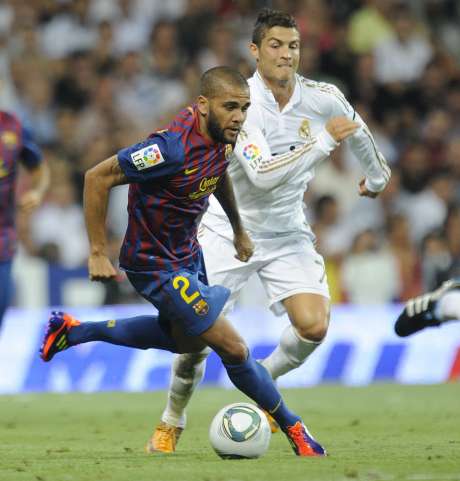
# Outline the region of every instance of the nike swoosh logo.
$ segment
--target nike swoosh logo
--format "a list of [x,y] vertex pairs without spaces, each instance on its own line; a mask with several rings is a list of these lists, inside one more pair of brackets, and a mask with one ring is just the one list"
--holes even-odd
[[198,170],[198,166],[197,168],[187,169],[185,169],[184,173],[186,174],[184,175],[188,175],[192,174]]

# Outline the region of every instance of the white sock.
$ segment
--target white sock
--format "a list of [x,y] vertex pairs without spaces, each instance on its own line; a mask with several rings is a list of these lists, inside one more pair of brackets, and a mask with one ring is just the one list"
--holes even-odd
[[460,290],[452,290],[444,294],[437,303],[435,315],[441,320],[460,320]]
[[269,372],[274,380],[280,376],[302,365],[308,357],[322,342],[314,342],[300,337],[293,326],[289,325],[283,332],[281,336],[279,345],[275,349],[267,358],[262,361],[262,364]]
[[207,348],[198,353],[193,353],[181,354],[176,356],[172,365],[170,384],[168,394],[167,404],[161,418],[162,421],[174,426],[185,428],[186,420],[185,409],[196,387],[203,378],[205,370],[206,359],[211,350]]

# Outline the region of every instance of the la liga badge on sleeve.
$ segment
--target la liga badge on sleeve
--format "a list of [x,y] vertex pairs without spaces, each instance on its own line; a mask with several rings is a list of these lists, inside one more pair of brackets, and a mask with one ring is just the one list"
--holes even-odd
[[131,158],[133,163],[137,170],[141,170],[152,167],[161,163],[165,161],[159,148],[157,144],[153,144],[146,147],[136,151],[131,154]]

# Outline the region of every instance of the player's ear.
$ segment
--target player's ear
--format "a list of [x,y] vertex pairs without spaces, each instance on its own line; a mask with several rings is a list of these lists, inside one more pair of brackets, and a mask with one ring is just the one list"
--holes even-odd
[[251,54],[258,63],[259,60],[259,50],[258,46],[254,43],[250,43],[249,47]]
[[197,101],[197,107],[199,111],[202,115],[206,117],[208,115],[209,111],[209,103],[208,99],[204,96],[203,95],[199,95]]

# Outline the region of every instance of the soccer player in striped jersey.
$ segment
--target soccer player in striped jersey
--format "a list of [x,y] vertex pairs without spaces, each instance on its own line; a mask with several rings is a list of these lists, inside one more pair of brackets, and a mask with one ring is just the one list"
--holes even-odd
[[226,287],[208,284],[200,246],[197,240],[197,228],[200,217],[207,207],[209,195],[214,194],[227,215],[233,231],[233,243],[229,249],[243,264],[252,256],[253,246],[243,226],[237,210],[231,182],[227,173],[229,144],[234,145],[249,108],[249,90],[246,80],[236,71],[227,67],[217,67],[205,72],[201,80],[201,92],[196,105],[181,112],[164,131],[155,132],[145,141],[122,150],[116,155],[100,163],[86,174],[84,196],[85,217],[90,244],[89,273],[91,279],[103,281],[114,277],[116,272],[107,256],[105,225],[108,195],[113,186],[130,183],[128,205],[129,221],[120,256],[120,265],[137,291],[158,309],[158,315],[112,320],[96,323],[81,323],[68,314],[60,312],[52,313],[41,349],[42,360],[49,361],[57,353],[73,345],[98,340],[140,348],[157,348],[179,353],[200,352],[207,346],[212,347],[221,358],[229,376],[234,385],[274,416],[287,436],[295,453],[300,456],[320,456],[326,453],[309,433],[299,417],[286,407],[267,370],[252,359],[244,342],[221,312],[230,294]]
[[[226,286],[232,294],[224,310],[229,310],[249,277],[254,273],[258,275],[267,293],[272,311],[278,315],[287,313],[291,323],[282,333],[279,345],[262,363],[274,379],[301,365],[325,339],[329,321],[329,294],[323,258],[314,248],[314,236],[303,214],[303,195],[314,175],[315,166],[332,152],[341,141],[345,140],[360,162],[365,176],[358,186],[360,196],[376,197],[385,187],[390,177],[390,171],[367,126],[335,85],[311,81],[296,73],[299,64],[300,36],[294,18],[283,12],[263,9],[257,19],[250,48],[257,63],[257,70],[249,80],[251,103],[246,121],[240,134],[229,169],[243,221],[256,247],[254,256],[244,265],[228,253],[232,235],[228,220],[219,205],[211,199],[210,207],[202,220],[202,233],[199,238],[203,251],[208,274],[211,281]],[[167,405],[159,424],[148,444],[150,451],[173,452],[179,435],[185,426],[185,407],[203,375],[207,352],[180,355],[174,362]]]
[[30,177],[30,189],[23,193],[18,202],[18,206],[24,213],[37,207],[42,201],[49,184],[49,171],[42,159],[41,151],[34,141],[29,131],[23,127],[19,120],[13,114],[0,110],[0,327],[11,296],[11,270],[13,256],[16,248],[17,234],[15,227],[15,192],[19,163],[25,167]]

